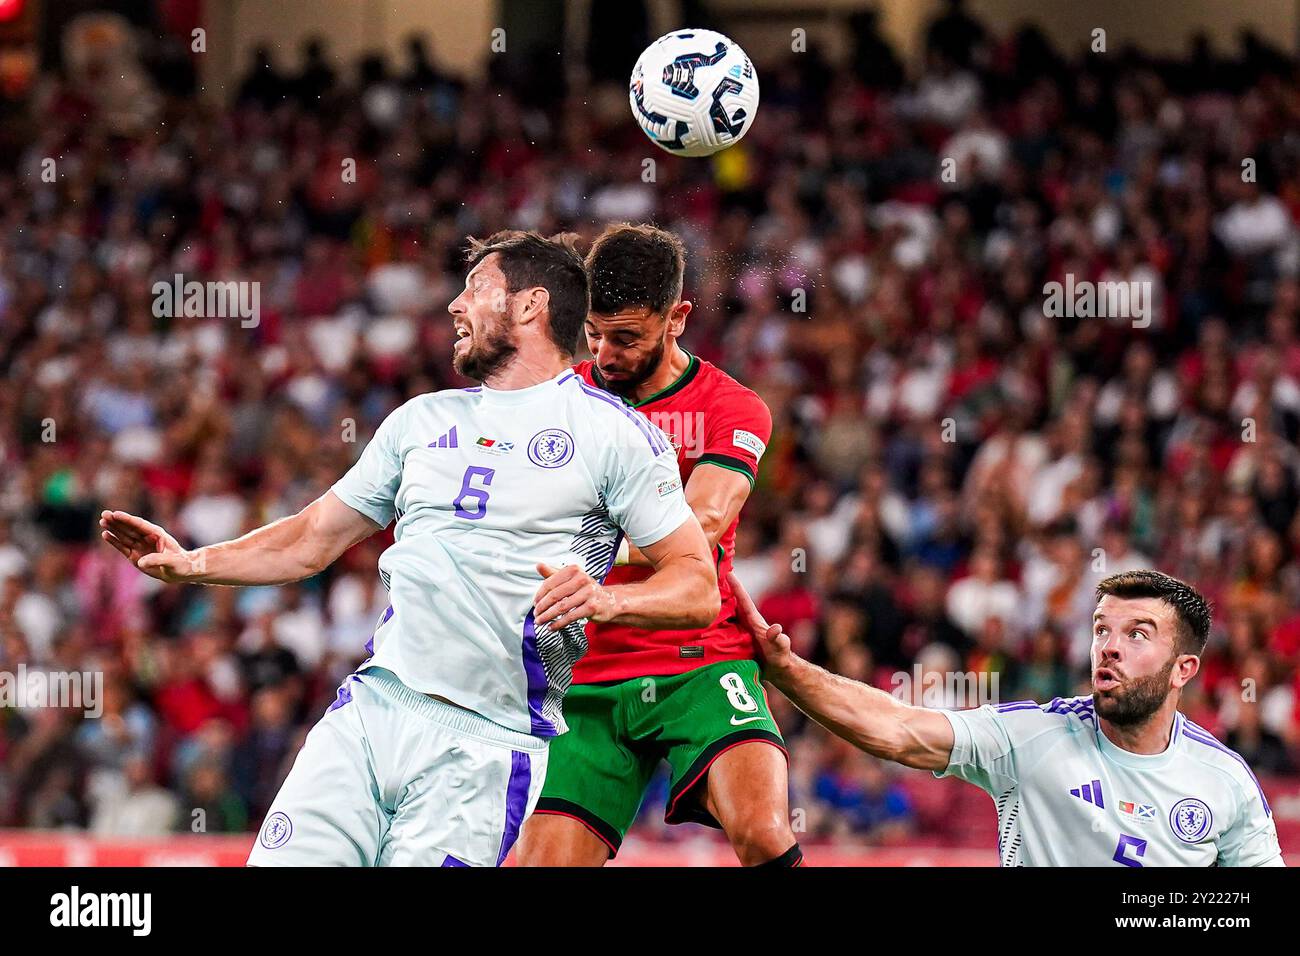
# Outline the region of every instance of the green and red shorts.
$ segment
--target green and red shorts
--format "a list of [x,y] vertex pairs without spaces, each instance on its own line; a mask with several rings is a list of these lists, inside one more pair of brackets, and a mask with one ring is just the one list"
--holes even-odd
[[696,822],[719,828],[719,824],[705,808],[700,791],[712,763],[725,751],[748,741],[765,741],[785,752],[784,742],[769,708],[757,663],[751,660],[723,661],[677,675],[637,678],[613,683],[573,685],[565,697],[564,712],[569,731],[551,740],[547,775],[535,812],[575,817],[607,844],[612,858],[636,816],[659,761],[667,759],[671,769],[670,790],[665,817],[667,823]]

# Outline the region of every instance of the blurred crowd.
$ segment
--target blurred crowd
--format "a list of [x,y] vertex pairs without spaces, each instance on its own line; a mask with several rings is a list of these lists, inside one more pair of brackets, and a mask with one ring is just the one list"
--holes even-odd
[[[929,27],[924,61],[905,71],[867,14],[854,21],[855,56],[834,67],[813,51],[758,63],[764,103],[745,141],[709,160],[681,160],[656,150],[633,124],[619,83],[556,83],[548,96],[507,71],[472,81],[446,76],[418,40],[399,64],[375,56],[344,69],[321,47],[264,50],[229,96],[199,100],[145,68],[120,72],[69,63],[45,74],[5,125],[22,146],[0,168],[0,665],[104,673],[103,717],[56,709],[0,708],[0,826],[87,828],[101,835],[256,828],[303,737],[354,665],[387,601],[375,567],[388,533],[357,546],[324,574],[288,588],[166,587],[138,573],[96,536],[102,507],[146,515],[191,547],[230,538],[305,506],[346,470],[383,416],[410,395],[456,385],[447,303],[460,291],[465,237],[508,227],[593,234],[609,220],[652,220],[681,234],[689,251],[687,347],[757,390],[773,410],[774,433],[738,536],[736,570],[769,619],[782,621],[802,653],[842,674],[915,695],[927,674],[982,673],[1001,701],[1087,693],[1089,626],[1095,583],[1113,570],[1152,566],[1191,581],[1216,603],[1213,635],[1183,708],[1267,775],[1293,772],[1300,742],[1300,243],[1300,72],[1255,36],[1228,60],[1198,40],[1181,60],[1057,50],[1032,28],[1000,36],[953,6]],[[777,701],[792,753],[792,800],[807,836],[889,842],[917,835],[906,776],[832,739]],[[260,283],[260,320],[155,316],[153,283],[174,278]],[[1071,275],[1075,281],[1136,281],[1153,291],[1150,320],[1049,316],[1043,287]],[[648,801],[639,832],[664,839],[660,800]]]

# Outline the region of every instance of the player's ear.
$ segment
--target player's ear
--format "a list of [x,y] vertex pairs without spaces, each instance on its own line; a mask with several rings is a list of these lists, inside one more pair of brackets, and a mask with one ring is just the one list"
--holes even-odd
[[546,312],[549,305],[549,292],[545,287],[537,286],[520,291],[515,297],[519,305],[515,320],[516,324],[525,325],[538,320],[541,315]]
[[1197,655],[1189,654],[1178,655],[1172,674],[1173,686],[1180,688],[1189,683],[1199,671],[1200,659]]
[[682,300],[671,308],[667,317],[667,323],[669,335],[674,338],[678,337],[685,331],[686,319],[693,307],[690,301]]

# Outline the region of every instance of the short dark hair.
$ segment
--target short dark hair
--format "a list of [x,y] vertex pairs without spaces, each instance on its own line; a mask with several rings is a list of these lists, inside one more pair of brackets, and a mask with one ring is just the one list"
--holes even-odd
[[1189,584],[1158,571],[1142,569],[1125,571],[1108,576],[1097,585],[1095,595],[1099,602],[1106,594],[1124,599],[1141,598],[1159,598],[1175,610],[1179,624],[1176,649],[1181,653],[1202,654],[1207,642],[1211,623],[1212,607],[1205,597]]
[[576,247],[576,238],[571,234],[558,234],[548,239],[532,231],[501,230],[482,240],[470,237],[466,263],[471,270],[489,255],[498,254],[508,293],[512,294],[527,288],[542,287],[549,292],[549,335],[558,347],[568,355],[575,355],[590,304],[589,282],[583,261]]
[[681,240],[671,233],[651,225],[622,223],[609,226],[597,237],[586,257],[586,266],[590,279],[592,295],[591,310],[599,315],[612,315],[629,308],[649,308],[654,314],[663,313],[681,297],[685,264],[685,249]]

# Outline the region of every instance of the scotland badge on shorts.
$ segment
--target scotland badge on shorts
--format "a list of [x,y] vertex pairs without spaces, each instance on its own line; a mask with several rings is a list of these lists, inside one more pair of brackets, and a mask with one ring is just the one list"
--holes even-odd
[[530,441],[528,447],[528,457],[535,464],[544,468],[558,468],[568,463],[573,456],[574,446],[572,437],[565,430],[552,428],[538,432]]
[[1197,843],[1208,834],[1212,825],[1212,814],[1207,804],[1197,798],[1184,798],[1175,804],[1170,813],[1170,825],[1175,835],[1185,843]]
[[292,824],[288,816],[282,812],[277,811],[268,816],[260,835],[260,842],[266,849],[275,849],[283,845],[290,839],[293,829]]

